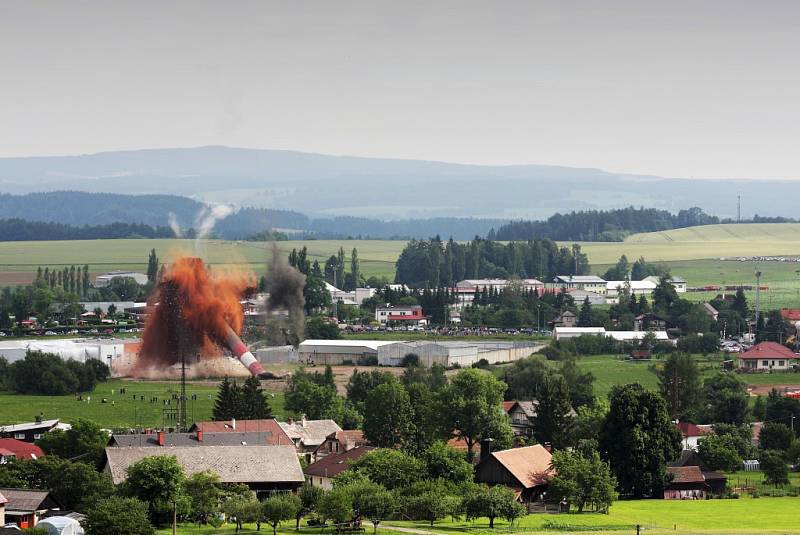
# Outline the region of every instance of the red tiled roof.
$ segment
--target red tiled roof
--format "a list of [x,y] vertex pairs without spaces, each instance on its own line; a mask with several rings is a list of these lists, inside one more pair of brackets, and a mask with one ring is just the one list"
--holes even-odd
[[705,478],[699,466],[684,466],[682,467],[667,467],[667,473],[673,476],[671,483],[675,484],[678,483],[705,483]]
[[37,445],[10,438],[0,439],[0,449],[7,450],[20,460],[27,460],[45,457],[45,454],[41,448]]
[[504,401],[503,400],[502,405],[504,412],[508,413],[516,404],[518,402],[514,401]]
[[262,419],[260,420],[237,420],[234,425],[232,421],[217,421],[197,422],[192,426],[191,431],[195,431],[199,430],[205,433],[240,432],[255,432],[267,434],[266,445],[290,445],[294,443],[275,419]]
[[695,424],[687,422],[680,422],[676,424],[676,425],[681,432],[684,438],[691,437],[704,436],[712,433],[708,428],[701,427]]
[[334,453],[327,455],[321,459],[307,466],[304,472],[308,475],[331,478],[336,476],[349,468],[350,464],[375,448],[368,446],[360,446],[341,453]]
[[754,346],[744,353],[738,356],[741,359],[776,359],[793,359],[800,358],[800,356],[784,346],[775,342],[763,342]]
[[784,308],[780,310],[781,316],[785,319],[791,321],[796,321],[800,320],[800,309],[790,309]]

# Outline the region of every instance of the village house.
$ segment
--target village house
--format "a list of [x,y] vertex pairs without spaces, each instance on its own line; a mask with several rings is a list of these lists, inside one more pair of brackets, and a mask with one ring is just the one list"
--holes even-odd
[[335,421],[330,419],[318,420],[307,420],[304,415],[301,420],[297,421],[280,422],[281,427],[295,446],[298,455],[303,456],[308,463],[312,462],[314,453],[320,445],[324,443],[331,434],[342,430]]
[[177,446],[181,447],[202,446],[246,446],[269,445],[295,445],[285,434],[277,435],[265,432],[207,432],[198,430],[191,433],[168,433],[160,431],[149,433],[143,433],[124,435],[113,435],[109,442],[108,447],[163,447],[168,448]]
[[727,477],[721,473],[709,470],[703,462],[698,453],[693,450],[683,450],[677,460],[672,462],[668,463],[667,467],[680,467],[695,466],[699,468],[704,478],[708,490],[713,494],[720,494],[724,493],[727,485]]
[[515,436],[532,437],[534,427],[533,423],[536,416],[536,401],[503,401],[503,410],[508,414]]
[[319,487],[325,490],[329,490],[333,488],[333,481],[336,476],[349,469],[350,465],[367,453],[375,448],[368,446],[359,446],[348,450],[337,453],[330,453],[322,457],[318,460],[308,465],[304,471],[307,483],[313,486]]
[[50,495],[49,491],[8,488],[0,488],[0,495],[5,501],[5,523],[14,524],[22,529],[33,529],[49,511],[59,510],[60,506]]
[[34,460],[45,456],[43,450],[37,445],[19,440],[6,438],[0,439],[0,464],[5,464],[13,460]]
[[189,428],[189,433],[193,433],[202,432],[207,438],[210,434],[225,433],[255,433],[260,435],[259,441],[268,445],[280,445],[293,444],[293,442],[283,429],[279,423],[274,419],[238,420],[234,419],[221,421],[206,421],[196,422]]
[[105,463],[103,471],[109,475],[116,486],[126,480],[128,468],[142,459],[153,456],[168,454],[175,457],[187,476],[207,471],[218,475],[222,483],[244,484],[259,495],[267,495],[274,492],[287,491],[295,492],[304,482],[304,475],[295,449],[292,445],[220,446],[199,445],[201,446],[178,446],[161,449],[148,446],[140,447],[106,447],[105,452]]
[[313,459],[317,461],[330,454],[346,452],[357,447],[367,446],[368,442],[364,436],[363,431],[359,430],[344,430],[334,432],[327,436],[325,440],[313,453]]
[[712,426],[710,425],[698,425],[688,422],[676,422],[676,427],[680,430],[682,437],[682,446],[684,450],[697,450],[699,443],[704,437],[713,433]]
[[553,320],[550,324],[552,328],[559,327],[566,327],[568,328],[575,327],[577,323],[577,318],[576,314],[568,310],[566,310]]
[[799,363],[800,355],[780,344],[771,341],[767,342],[762,342],[752,347],[745,352],[738,355],[739,363],[739,367],[746,371],[785,371],[790,370],[792,366]]
[[32,422],[10,425],[0,426],[0,438],[11,438],[31,443],[39,439],[46,433],[52,430],[60,427],[60,423],[58,419],[45,420],[37,417],[36,421]]
[[551,453],[542,445],[537,445],[492,452],[490,442],[484,441],[481,445],[481,457],[475,471],[475,482],[491,485],[504,485],[509,487],[517,493],[517,498],[520,502],[529,503],[542,500],[550,479],[555,473],[551,465]]

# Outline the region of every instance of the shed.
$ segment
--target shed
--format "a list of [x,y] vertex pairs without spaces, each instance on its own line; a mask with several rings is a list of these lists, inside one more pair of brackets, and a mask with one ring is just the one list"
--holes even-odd
[[667,467],[667,474],[670,480],[665,486],[663,499],[705,499],[707,490],[710,490],[706,483],[705,478],[699,466],[681,466],[679,467]]
[[555,473],[551,464],[551,454],[543,445],[537,445],[494,452],[488,452],[489,448],[482,449],[481,459],[476,467],[475,476],[475,482],[493,485],[505,485],[515,490],[518,494],[518,499],[523,502],[532,502],[542,499],[551,478]]

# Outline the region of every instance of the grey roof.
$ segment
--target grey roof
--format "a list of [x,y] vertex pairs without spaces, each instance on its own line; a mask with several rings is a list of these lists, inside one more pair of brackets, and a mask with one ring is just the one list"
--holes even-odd
[[49,497],[49,492],[40,490],[31,490],[8,488],[0,488],[0,492],[8,501],[5,505],[6,511],[18,511],[23,512],[27,511],[32,512],[49,508],[45,503]]
[[110,473],[114,485],[124,481],[129,467],[144,458],[159,455],[170,455],[175,457],[188,476],[205,471],[209,471],[218,475],[223,483],[303,483],[304,477],[294,446],[199,446],[155,448],[151,447],[107,447],[105,451],[107,460],[105,470]]
[[671,283],[684,283],[688,282],[684,279],[685,278],[674,276],[669,279],[670,284]]
[[323,443],[330,434],[342,430],[336,422],[330,419],[322,420],[303,420],[290,423],[286,422],[278,422],[286,433],[291,439],[298,439],[300,443],[306,446],[317,446]]
[[719,311],[709,303],[703,303],[704,308],[709,314],[714,315],[718,315]]
[[[198,433],[164,433],[164,447],[189,446],[244,446],[267,445],[271,443],[272,432],[221,432],[217,433],[203,432],[202,441],[198,441]],[[109,442],[109,446],[116,447],[159,447],[157,432],[149,435],[142,434],[124,435],[114,435]]]

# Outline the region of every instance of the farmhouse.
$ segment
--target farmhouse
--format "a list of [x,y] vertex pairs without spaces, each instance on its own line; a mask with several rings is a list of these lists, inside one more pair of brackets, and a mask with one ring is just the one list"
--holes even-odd
[[225,433],[244,433],[249,434],[254,433],[264,437],[267,445],[282,445],[291,444],[292,441],[280,425],[275,419],[240,420],[232,419],[221,421],[207,421],[195,422],[188,431],[192,433],[202,432],[206,437],[210,434]]
[[553,327],[565,327],[569,328],[571,327],[575,327],[577,323],[577,318],[576,314],[568,310],[563,312],[551,322]]
[[738,355],[740,369],[750,371],[786,371],[799,362],[800,356],[784,346],[775,342],[763,342],[754,346],[745,352]]
[[359,446],[349,450],[337,453],[331,453],[308,465],[305,470],[306,481],[309,485],[320,487],[325,490],[329,490],[333,488],[333,479],[341,473],[349,469],[350,465],[367,453],[375,448],[367,446]]
[[573,288],[587,291],[599,294],[605,295],[607,290],[607,285],[605,280],[595,275],[562,275],[556,277],[554,282],[564,288],[569,289]]
[[282,432],[278,435],[268,432],[253,431],[249,432],[205,432],[200,430],[190,433],[167,433],[160,431],[148,434],[113,435],[108,443],[109,447],[161,447],[168,448],[178,446],[182,447],[201,446],[246,446],[269,445],[293,445],[292,441]]
[[475,482],[491,485],[505,485],[515,490],[518,494],[518,500],[525,503],[539,501],[542,497],[547,488],[550,478],[554,473],[551,463],[551,454],[543,445],[537,445],[492,452],[489,444],[481,443],[481,459],[476,467],[475,476]]
[[209,446],[203,445],[170,447],[165,449],[149,447],[106,447],[105,452],[106,459],[104,472],[110,475],[115,486],[121,483],[126,479],[128,468],[137,462],[148,457],[167,454],[175,457],[188,476],[201,472],[208,471],[218,475],[223,483],[233,483],[244,484],[258,494],[279,491],[295,491],[305,480],[294,446]]
[[482,292],[483,290],[500,292],[511,285],[518,285],[524,291],[541,291],[545,287],[544,283],[536,279],[466,279],[456,283],[453,292],[456,297],[459,304],[463,305],[472,303],[477,292]]

